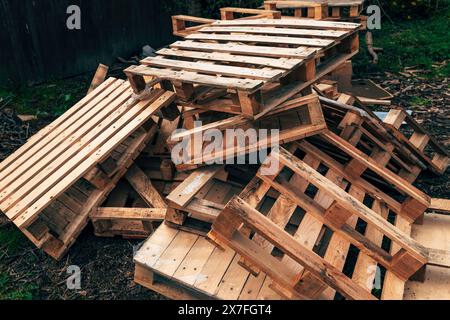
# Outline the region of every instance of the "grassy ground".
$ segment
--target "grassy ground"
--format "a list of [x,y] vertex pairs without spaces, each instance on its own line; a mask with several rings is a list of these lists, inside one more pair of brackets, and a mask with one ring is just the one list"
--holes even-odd
[[[422,21],[409,21],[389,23],[384,20],[383,29],[374,33],[375,47],[383,47],[384,51],[380,56],[380,63],[375,66],[369,63],[370,58],[363,47],[359,56],[354,60],[356,73],[361,77],[374,72],[400,72],[406,67],[412,67],[427,71],[426,76],[439,79],[450,76],[450,44],[448,32],[450,28],[450,11],[445,15]],[[54,298],[51,294],[42,295],[42,285],[36,286],[31,284],[29,272],[33,272],[33,268],[40,268],[43,262],[48,260],[48,269],[64,268],[64,264],[55,264],[38,252],[33,251],[33,247],[23,235],[12,226],[0,227],[0,299],[17,299]],[[34,87],[17,89],[0,89],[0,105],[9,97],[13,98],[7,106],[16,108],[19,114],[28,114],[42,116],[58,116],[83,97],[89,85],[91,75],[39,85]],[[118,263],[125,261],[129,264],[111,267],[111,272],[117,269],[123,270],[132,268],[131,258],[127,255],[130,250],[127,243],[116,242],[109,244],[108,239],[104,240],[86,235],[89,239],[90,250],[98,246],[102,248],[98,254],[93,254],[94,259],[99,254],[112,255],[120,250],[124,252],[120,258],[112,259]],[[80,256],[87,251],[82,241],[76,243],[71,253],[71,259],[88,259]],[[9,266],[17,255],[21,265],[30,265],[29,270],[19,272]],[[414,104],[427,105],[429,102],[427,97],[413,96],[411,100]],[[93,297],[104,297],[111,295],[104,290],[94,288]],[[54,284],[50,282],[46,285],[52,292],[59,282]],[[125,297],[142,297],[134,294]],[[63,292],[56,297],[65,297]],[[132,274],[126,280],[131,282]],[[118,275],[118,279],[123,279],[122,275]],[[110,247],[110,251],[103,249]],[[24,250],[29,253],[23,255]],[[35,278],[34,273],[31,278]]]
[[450,8],[439,15],[429,19],[423,20],[419,20],[397,21],[391,22],[387,19],[383,19],[382,29],[373,32],[374,38],[374,46],[385,49],[380,55],[380,61],[378,65],[368,64],[369,56],[365,49],[365,42],[362,41],[363,51],[354,61],[357,71],[361,73],[384,72],[398,72],[403,70],[407,67],[412,67],[425,70],[425,76],[434,77],[450,77],[450,36],[448,30],[450,30]]

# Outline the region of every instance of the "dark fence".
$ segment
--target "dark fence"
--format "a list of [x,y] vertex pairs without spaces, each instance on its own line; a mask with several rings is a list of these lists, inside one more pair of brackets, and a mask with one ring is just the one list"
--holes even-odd
[[[161,0],[0,0],[0,85],[22,85],[71,76],[94,70],[99,63],[111,64],[119,56],[127,57],[140,51],[143,45],[148,44],[157,49],[173,40],[171,33],[172,28],[170,17],[174,10],[171,1]],[[65,24],[69,16],[66,12],[69,5],[78,5],[81,9],[81,30],[69,30]]]

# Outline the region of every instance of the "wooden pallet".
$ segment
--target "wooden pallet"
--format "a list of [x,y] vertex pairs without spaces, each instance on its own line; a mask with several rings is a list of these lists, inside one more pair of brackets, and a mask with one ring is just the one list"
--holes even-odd
[[341,137],[330,131],[310,140],[314,145],[327,152],[332,157],[339,160],[345,167],[345,171],[353,177],[363,177],[372,184],[382,190],[386,190],[383,200],[391,205],[398,214],[413,222],[421,219],[424,213],[430,205],[431,198],[415,187],[408,181],[386,167],[386,161],[389,158],[379,158],[376,154],[368,155]]
[[250,176],[252,173],[243,172],[241,166],[228,166],[226,171],[224,166],[209,166],[193,171],[191,175],[175,188],[166,198],[169,204],[170,208],[166,217],[165,222],[172,227],[202,235],[206,235],[210,230],[211,225],[224,208],[227,202],[234,196],[239,194],[242,190],[244,186],[251,178],[243,179],[244,176]]
[[360,18],[363,8],[364,0],[350,0],[312,0],[302,1],[304,0],[288,1],[285,0],[281,1],[265,1],[264,6],[266,10],[280,10],[285,17],[290,15],[288,11],[292,11],[294,17],[299,18],[309,18],[321,20],[325,19],[340,20],[352,20]]
[[[447,169],[450,163],[450,156],[447,150],[442,147],[432,135],[431,135],[421,126],[403,109],[399,107],[391,109],[388,115],[384,121],[384,123],[392,134],[403,143],[418,157],[427,164],[427,167],[434,172],[438,174],[443,174]],[[403,123],[407,123],[404,127]]]
[[[212,163],[222,164],[230,160],[250,154],[255,154],[276,145],[280,145],[324,132],[327,128],[318,96],[314,95],[310,95],[295,99],[282,104],[264,117],[256,121],[249,120],[242,116],[236,116],[178,133],[172,135],[168,145],[173,148],[181,143],[186,144],[185,154],[178,164],[178,170],[184,170],[195,165],[199,166]],[[217,140],[208,139],[209,134],[222,132],[222,140],[220,144]],[[237,136],[237,132],[227,130],[242,129],[243,137]],[[269,130],[267,134],[258,136],[261,129]],[[247,141],[244,136],[248,134]]]
[[171,299],[182,300],[205,300],[209,299],[226,300],[278,300],[283,298],[266,286],[261,286],[260,278],[264,278],[262,274],[256,278],[238,264],[241,257],[228,247],[224,250],[219,249],[202,236],[171,228],[163,223],[156,231],[144,244],[137,253],[134,258],[136,266],[135,271],[135,282],[149,289],[159,293]]
[[[329,286],[346,297],[352,299],[371,299],[370,291],[359,283],[348,278],[341,271],[312,250],[315,242],[306,241],[310,246],[305,246],[298,238],[306,236],[301,228],[289,232],[285,229],[288,222],[298,218],[299,211],[311,216],[319,223],[327,228],[336,237],[351,244],[360,251],[361,256],[365,254],[403,280],[409,279],[429,261],[428,250],[366,206],[354,196],[344,191],[348,186],[346,181],[331,169],[327,173],[333,180],[323,176],[312,167],[281,147],[280,151],[273,151],[268,161],[279,161],[281,165],[279,173],[272,176],[265,176],[259,171],[258,176],[247,189],[249,193],[243,192],[246,198],[263,198],[269,190],[273,189],[280,193],[267,217],[258,210],[259,203],[250,203],[236,196],[216,220],[209,236],[219,244],[225,243],[246,258],[244,264],[251,270],[261,270],[269,275],[290,297],[305,296],[315,299]],[[372,228],[389,239],[401,249],[392,255],[382,249],[381,245],[360,234],[352,224],[359,220],[365,222],[368,228]],[[271,255],[273,247],[282,252],[285,261],[281,262]],[[250,230],[258,234],[252,239],[247,238]],[[288,267],[289,264],[294,265],[294,271]],[[262,190],[257,188],[262,183]]]
[[[419,175],[427,166],[417,157],[398,139],[386,130],[381,120],[369,109],[361,109],[352,105],[355,101],[354,97],[344,94],[339,94],[336,101],[324,98],[321,98],[324,113],[327,124],[330,130],[339,135],[344,139],[378,161],[383,158],[383,165],[396,174],[411,183],[415,181]],[[320,89],[315,85],[316,90]]]
[[110,78],[54,122],[36,134],[22,147],[0,164],[0,210],[36,245],[55,258],[60,259],[72,244],[87,222],[89,212],[101,203],[148,141],[156,131],[156,127],[151,119],[152,114],[175,101],[173,93],[155,89],[145,100],[139,101],[132,98],[132,91],[128,82]]
[[319,21],[301,19],[293,20],[265,19],[257,20],[241,20],[217,21],[180,41],[173,43],[169,48],[160,50],[157,57],[144,59],[142,65],[130,67],[125,71],[135,91],[139,92],[145,88],[144,76],[159,77],[163,82],[164,88],[175,90],[179,99],[179,104],[185,107],[209,109],[220,104],[222,112],[245,115],[250,118],[261,117],[306,88],[316,80],[325,75],[357,53],[359,48],[358,33],[359,24]]

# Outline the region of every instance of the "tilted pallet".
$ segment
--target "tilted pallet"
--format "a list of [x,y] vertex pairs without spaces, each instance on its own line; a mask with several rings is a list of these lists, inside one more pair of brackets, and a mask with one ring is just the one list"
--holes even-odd
[[125,71],[136,93],[147,87],[143,76],[160,77],[164,88],[175,90],[179,99],[178,103],[184,107],[210,109],[215,106],[220,106],[220,111],[235,114],[241,114],[250,118],[260,118],[334,69],[357,53],[359,47],[358,34],[359,24],[319,21],[313,21],[306,19],[286,20],[272,19],[218,21],[185,37],[184,41],[175,42],[169,48],[160,50],[157,57],[144,59],[142,65],[130,67]]
[[[418,157],[427,164],[428,168],[438,174],[443,174],[447,169],[450,163],[450,155],[437,141],[437,140],[415,121],[413,117],[400,107],[397,107],[390,110],[384,122],[389,131],[398,139],[403,143]],[[406,126],[402,125],[406,122]]]
[[363,8],[364,0],[305,0],[298,0],[294,1],[288,0],[280,0],[276,1],[265,1],[264,6],[266,10],[281,10],[283,15],[287,15],[287,10],[292,10],[294,17],[299,18],[305,17],[322,20],[323,19],[351,20],[360,18]]
[[[300,243],[298,239],[304,235],[301,227],[288,233],[285,228],[288,222],[294,220],[299,211],[309,215],[332,232],[333,236],[349,243],[360,250],[360,254],[368,256],[401,279],[408,280],[429,261],[427,249],[423,247],[368,207],[360,200],[345,191],[348,186],[346,181],[331,169],[327,173],[334,181],[322,175],[309,165],[282,148],[273,152],[269,161],[279,161],[281,165],[277,173],[267,177],[259,171],[254,185],[262,182],[266,186],[265,193],[274,188],[280,195],[274,203],[285,203],[281,207],[275,206],[266,217],[257,210],[258,204],[251,204],[238,197],[231,201],[214,223],[210,236],[214,240],[229,246],[245,257],[246,263],[250,270],[255,269],[264,271],[282,288],[294,296],[299,295],[314,298],[319,295],[329,286],[348,298],[355,299],[370,299],[370,290],[345,276],[340,270],[312,251],[312,248]],[[401,249],[395,254],[391,254],[382,249],[380,245],[356,231],[353,224],[359,220],[364,221],[368,228],[373,228]],[[282,263],[270,255],[273,248],[281,250],[286,261]],[[287,267],[289,261],[302,269],[293,271]],[[257,234],[252,240],[248,238],[249,229]],[[250,193],[256,197],[254,188]],[[271,249],[267,252],[267,244]]]
[[150,117],[162,108],[170,105],[174,100],[174,94],[160,89],[154,91],[141,101],[134,99],[129,83],[121,80],[110,78],[54,122],[36,134],[22,147],[0,164],[0,210],[36,245],[57,259],[61,258],[72,244],[87,222],[89,212],[101,203],[156,131],[156,126]]
[[135,266],[135,282],[149,289],[159,293],[171,299],[182,300],[204,300],[208,299],[229,300],[278,300],[283,298],[266,286],[261,288],[259,280],[263,277],[263,273],[257,279],[239,265],[240,257],[231,248],[219,249],[202,236],[188,232],[171,228],[163,223],[143,245],[134,256]]
[[[182,171],[185,167],[190,168],[194,165],[203,165],[211,163],[223,164],[228,160],[250,154],[254,155],[275,145],[283,144],[301,139],[324,132],[327,128],[318,97],[314,95],[309,95],[300,98],[294,99],[282,104],[262,118],[256,121],[249,120],[242,116],[237,116],[214,122],[189,130],[174,134],[170,137],[169,145],[172,149],[180,144],[187,145],[183,150],[185,154],[181,155],[177,168]],[[211,139],[209,135],[218,133],[222,133],[221,140]],[[244,138],[239,137],[239,133],[244,134]],[[239,132],[233,131],[238,128]]]

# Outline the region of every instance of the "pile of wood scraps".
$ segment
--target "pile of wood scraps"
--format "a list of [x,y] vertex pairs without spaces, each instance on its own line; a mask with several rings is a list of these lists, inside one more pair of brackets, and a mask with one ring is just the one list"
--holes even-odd
[[[432,199],[415,185],[421,172],[444,175],[450,163],[449,153],[405,110],[391,104],[393,96],[370,80],[352,80],[351,59],[359,50],[360,23],[336,21],[343,11],[355,17],[361,13],[361,1],[345,2],[329,7],[332,2],[313,1],[305,16],[318,19],[305,18],[303,5],[288,1],[266,1],[266,9],[222,8],[222,20],[180,16],[173,17],[174,33],[183,39],[157,51],[157,55],[125,70],[128,80],[107,79],[61,117],[33,137],[20,149],[0,164],[0,209],[33,243],[58,260],[65,254],[90,220],[97,236],[147,239],[135,255],[135,282],[172,299],[221,299],[242,300],[265,299],[383,299],[430,298],[426,293],[440,277],[449,283],[450,247],[439,244],[450,237],[448,200]],[[390,112],[381,120],[372,109],[374,105],[390,106]],[[295,9],[294,17],[286,17],[280,9]],[[431,238],[441,223],[444,231]]]

